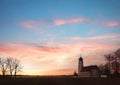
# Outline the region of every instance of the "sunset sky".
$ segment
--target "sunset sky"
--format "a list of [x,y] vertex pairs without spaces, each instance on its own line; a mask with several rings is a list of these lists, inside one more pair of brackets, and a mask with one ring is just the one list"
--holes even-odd
[[120,47],[120,0],[0,0],[0,57],[11,57],[19,59],[24,67],[22,70],[22,74],[29,75],[64,75],[73,74],[74,71],[77,71],[78,63],[78,59],[81,55],[84,60],[84,65],[92,65],[105,63],[104,55],[114,51]]

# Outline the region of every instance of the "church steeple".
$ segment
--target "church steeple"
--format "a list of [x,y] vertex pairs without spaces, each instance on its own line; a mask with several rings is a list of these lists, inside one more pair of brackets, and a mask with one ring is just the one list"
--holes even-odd
[[81,56],[79,59],[79,64],[80,72],[82,70],[83,66],[83,58]]
[[81,57],[80,56],[79,61],[82,61],[83,63],[83,58]]
[[84,58],[80,57],[78,63],[78,77],[80,74],[81,69],[82,71],[83,65],[83,59]]

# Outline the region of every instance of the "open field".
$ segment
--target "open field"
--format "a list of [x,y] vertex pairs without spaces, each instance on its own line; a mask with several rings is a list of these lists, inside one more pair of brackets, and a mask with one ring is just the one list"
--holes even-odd
[[0,78],[0,85],[120,85],[120,78],[80,78],[66,77],[20,77],[18,78]]

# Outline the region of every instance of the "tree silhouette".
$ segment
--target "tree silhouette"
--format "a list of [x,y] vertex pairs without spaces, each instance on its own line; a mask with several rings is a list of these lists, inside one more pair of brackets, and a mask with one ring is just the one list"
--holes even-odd
[[23,67],[21,66],[20,61],[21,60],[14,59],[14,75],[16,76],[17,73],[20,72]]
[[100,69],[102,75],[108,74],[107,73],[106,71],[109,70],[107,65],[106,64],[104,65],[105,64],[101,64],[97,67]]
[[105,59],[107,62],[107,67],[105,68],[108,68],[108,71],[106,71],[109,77],[110,75],[111,63],[114,57],[114,55],[108,54],[106,56],[105,54]]
[[0,58],[0,69],[3,76],[5,76],[5,74],[7,70],[8,66],[5,59]]
[[118,51],[115,52],[116,57],[120,59],[120,48],[116,50]]
[[23,67],[22,66],[20,62],[20,60],[9,57],[9,58],[4,59],[6,58],[0,58],[0,69],[3,76],[5,76],[6,71],[8,71],[11,76],[14,74],[15,78],[18,72],[20,72]]
[[75,70],[73,74],[74,77],[78,76],[78,75]]
[[7,59],[7,63],[10,75],[12,76],[14,69],[14,59],[10,57],[8,58]]
[[109,70],[109,77],[110,75],[111,67],[114,71],[114,73],[117,77],[118,76],[120,69],[120,48],[118,49],[113,53],[115,54],[109,54],[105,55],[105,60],[107,60],[107,62]]
[[119,70],[120,64],[120,48],[115,51],[114,63],[113,63],[115,67],[115,74],[118,75],[120,68]]

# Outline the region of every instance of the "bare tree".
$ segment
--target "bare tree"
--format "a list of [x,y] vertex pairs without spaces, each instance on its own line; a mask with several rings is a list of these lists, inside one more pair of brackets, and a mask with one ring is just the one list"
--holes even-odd
[[105,55],[105,60],[109,62],[107,64],[108,66],[108,70],[109,68],[108,72],[108,76],[110,76],[110,73],[111,63],[114,57],[114,55],[108,54],[109,55]]
[[113,71],[114,69],[114,73],[116,77],[117,76],[119,75],[120,67],[120,48],[116,50],[113,54],[112,56],[111,54],[105,55],[105,59],[108,61],[107,65],[108,63],[109,72],[109,74],[111,69],[110,69],[111,67]]
[[0,68],[2,75],[6,75],[5,74],[7,70],[11,76],[14,74],[16,76],[17,73],[21,71],[22,67],[20,62],[21,61],[10,57],[8,58],[4,59],[6,58],[0,58]]
[[17,73],[20,72],[23,67],[21,65],[20,60],[14,59],[14,75],[16,76]]
[[117,50],[115,53],[116,56],[119,60],[120,58],[120,48],[118,49]]
[[106,74],[106,63],[105,65],[101,64],[97,67],[100,69],[101,73],[102,74]]
[[2,75],[5,76],[5,74],[7,70],[8,66],[6,62],[6,59],[0,58],[0,67]]
[[120,48],[116,50],[115,53],[114,61],[115,65],[115,73],[119,73],[120,68],[119,70],[120,65],[119,67],[120,63]]
[[8,58],[7,59],[7,63],[10,75],[12,76],[14,69],[14,59],[10,57]]

